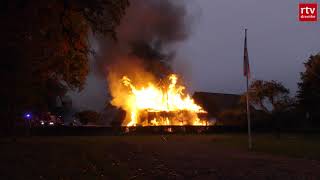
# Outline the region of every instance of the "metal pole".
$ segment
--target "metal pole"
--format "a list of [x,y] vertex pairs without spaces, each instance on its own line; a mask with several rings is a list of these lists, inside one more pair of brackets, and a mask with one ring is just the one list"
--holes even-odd
[[248,129],[248,149],[251,150],[252,148],[252,144],[251,129],[251,122],[250,113],[249,98],[249,79],[247,75],[246,82],[247,90],[246,97],[247,109],[247,113]]
[[251,128],[251,120],[250,113],[249,96],[249,68],[249,64],[247,48],[247,29],[245,29],[245,57],[243,57],[247,59],[246,63],[245,61],[246,71],[246,85],[247,91],[246,95],[247,111],[248,130],[248,149],[250,150],[252,149],[252,145]]

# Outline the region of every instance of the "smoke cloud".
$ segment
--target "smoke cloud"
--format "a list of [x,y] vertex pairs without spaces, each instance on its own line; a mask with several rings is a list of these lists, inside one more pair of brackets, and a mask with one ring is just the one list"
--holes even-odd
[[[160,0],[130,0],[130,6],[126,11],[126,15],[122,18],[121,23],[116,29],[117,35],[117,41],[110,40],[109,38],[104,38],[97,35],[90,37],[92,46],[97,53],[91,60],[90,66],[90,76],[83,92],[71,94],[76,109],[87,109],[102,110],[106,103],[110,98],[115,96],[114,92],[120,91],[117,86],[121,78],[125,75],[129,77],[138,84],[146,81],[155,82],[172,72],[171,64],[175,57],[175,51],[178,43],[187,39],[189,35],[189,24],[185,5],[183,1]],[[107,80],[107,84],[97,84],[97,82],[102,83]]]
[[182,2],[175,2],[168,0],[130,0],[131,4],[122,20],[120,25],[117,29],[117,40],[116,42],[109,40],[100,40],[100,44],[99,57],[96,62],[97,71],[100,76],[106,77],[111,73],[115,76],[121,77],[124,75],[135,76],[136,69],[150,73],[155,77],[161,78],[172,72],[171,63],[175,55],[175,44],[188,38],[189,32],[188,24],[186,16],[186,9]]

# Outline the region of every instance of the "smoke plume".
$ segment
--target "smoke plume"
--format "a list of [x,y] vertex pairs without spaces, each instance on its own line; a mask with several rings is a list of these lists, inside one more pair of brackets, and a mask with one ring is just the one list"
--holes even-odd
[[[112,99],[115,103],[116,99],[123,102],[125,97],[118,94],[124,91],[120,85],[121,78],[125,75],[129,77],[137,84],[143,84],[143,82],[157,82],[168,74],[172,72],[171,64],[175,57],[175,51],[178,43],[187,39],[189,35],[189,24],[185,5],[183,1],[163,0],[130,0],[130,6],[126,11],[126,15],[122,18],[121,23],[116,29],[117,35],[117,41],[110,40],[109,38],[104,38],[97,35],[89,37],[90,43],[93,49],[97,52],[96,56],[90,59],[90,72],[85,89],[81,93],[71,92],[70,94],[73,100],[74,109],[83,110],[90,109],[100,111],[105,108],[105,102]],[[107,117],[112,119],[112,115],[108,114]],[[103,83],[107,80],[107,84]]]
[[[186,20],[186,11],[185,6],[181,2],[166,0],[131,0],[125,16],[122,20],[120,25],[117,29],[117,41],[105,40],[100,41],[100,48],[99,52],[100,56],[97,61],[96,67],[99,74],[109,78],[110,74],[121,77],[124,75],[135,76],[137,70],[149,73],[154,77],[161,78],[172,72],[171,65],[170,65],[175,53],[174,48],[176,43],[185,40],[188,36],[189,33]],[[135,79],[139,80],[139,77],[132,77]]]

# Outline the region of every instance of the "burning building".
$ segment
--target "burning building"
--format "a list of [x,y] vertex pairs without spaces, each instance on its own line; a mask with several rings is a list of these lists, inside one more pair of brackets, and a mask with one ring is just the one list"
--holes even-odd
[[126,111],[125,119],[122,126],[162,126],[171,125],[175,126],[188,125],[205,125],[206,113],[201,106],[197,105],[189,95],[187,94],[182,82],[174,72],[171,67],[171,63],[174,59],[176,44],[188,38],[189,32],[189,24],[185,7],[183,3],[179,1],[161,0],[132,0],[130,6],[116,31],[117,33],[117,42],[111,42],[107,40],[101,41],[101,58],[97,62],[97,66],[105,77],[107,77],[108,87],[111,97],[111,104]]
[[206,119],[205,121],[206,112],[203,108],[196,104],[192,98],[187,94],[184,93],[185,87],[177,84],[178,82],[178,76],[172,73],[168,78],[156,84],[148,81],[142,84],[134,84],[127,76],[123,76],[120,86],[114,94],[116,94],[112,102],[114,106],[119,106],[126,110],[127,115],[123,125],[126,126],[163,126],[202,125],[206,125]]

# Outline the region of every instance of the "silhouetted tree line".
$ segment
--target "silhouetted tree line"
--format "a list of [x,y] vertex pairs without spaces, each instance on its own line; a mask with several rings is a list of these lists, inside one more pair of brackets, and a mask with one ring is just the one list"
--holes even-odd
[[[252,111],[252,123],[254,127],[270,128],[280,132],[280,129],[297,128],[320,128],[320,54],[311,55],[308,60],[304,63],[305,71],[300,74],[301,81],[297,84],[299,88],[297,93],[294,97],[290,97],[290,91],[280,82],[272,80],[271,81],[259,80],[254,80],[251,84],[249,89],[250,103],[254,108]],[[221,113],[219,118],[226,119],[225,123],[230,123],[233,125],[246,125],[246,94],[243,94],[239,103],[241,104],[239,107],[234,109],[225,111]]]
[[305,115],[306,120],[306,124],[312,125],[315,126],[320,127],[320,53],[319,53],[315,55],[311,55],[308,60],[304,63],[305,69],[305,71],[300,74],[301,80],[302,81],[298,83],[299,89],[297,96],[298,100],[298,107]]
[[1,96],[1,132],[7,132],[13,129],[14,123],[21,114],[27,111],[51,111],[58,97],[63,97],[68,90],[82,90],[88,73],[88,57],[94,53],[88,42],[88,33],[94,33],[100,35],[104,35],[116,40],[116,35],[115,28],[120,22],[121,18],[124,14],[126,8],[129,4],[128,0],[50,0],[46,1],[26,0],[4,0],[0,2],[1,40],[0,46],[1,52],[0,70],[1,82],[2,83],[0,92]]

